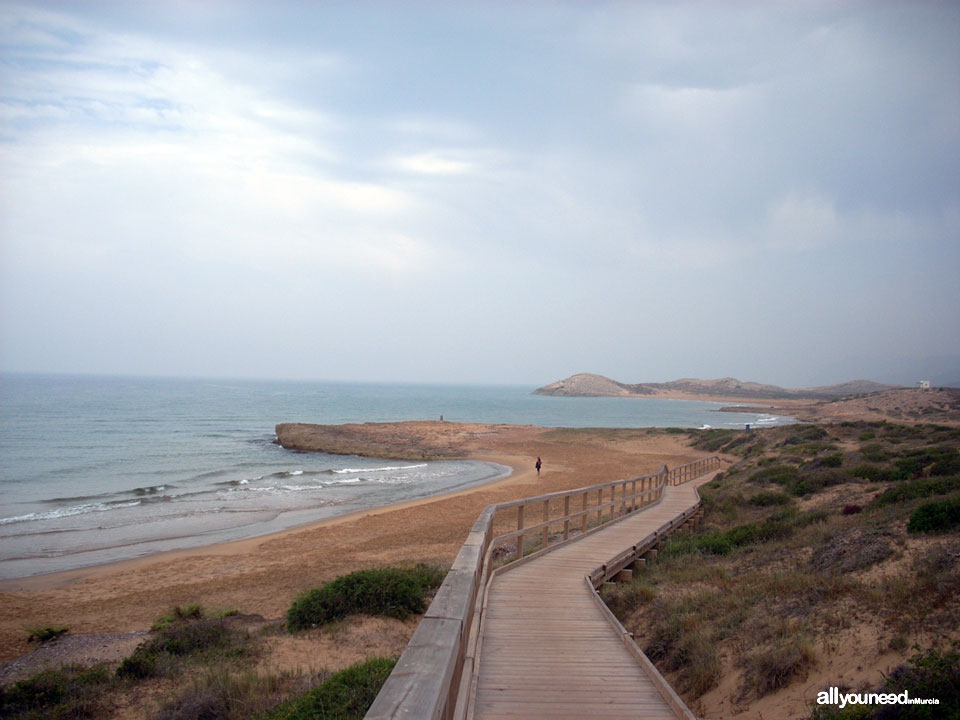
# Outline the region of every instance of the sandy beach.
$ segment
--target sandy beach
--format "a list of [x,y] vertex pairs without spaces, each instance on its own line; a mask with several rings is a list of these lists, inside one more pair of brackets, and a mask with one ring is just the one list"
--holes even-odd
[[[462,491],[343,516],[267,536],[189,550],[182,550],[91,568],[0,582],[0,661],[10,660],[30,651],[23,626],[54,624],[70,626],[72,634],[133,632],[147,627],[172,605],[198,602],[210,608],[232,608],[269,618],[281,618],[297,594],[352,570],[379,566],[423,563],[450,564],[476,517],[488,503],[654,472],[665,463],[671,466],[710,454],[688,449],[683,435],[667,435],[655,430],[554,430],[530,426],[459,424],[444,421],[354,425],[355,453],[365,440],[382,456],[393,448],[396,455],[421,445],[452,456],[494,461],[514,468],[510,477]],[[539,478],[533,467],[538,455],[545,467]]]

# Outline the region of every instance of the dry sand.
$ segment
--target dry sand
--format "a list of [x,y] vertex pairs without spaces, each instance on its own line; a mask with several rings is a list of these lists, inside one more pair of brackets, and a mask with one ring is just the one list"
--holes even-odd
[[[398,448],[408,448],[422,442],[456,451],[450,454],[492,461],[511,466],[515,472],[501,481],[444,496],[389,506],[253,539],[161,554],[87,569],[0,582],[0,662],[29,653],[24,625],[68,625],[73,633],[126,633],[146,628],[172,605],[198,602],[209,608],[235,609],[269,618],[281,617],[299,593],[348,572],[370,567],[419,563],[451,564],[477,515],[490,503],[654,472],[665,463],[671,466],[709,455],[687,448],[684,437],[647,430],[607,431],[550,430],[531,426],[473,425],[434,422],[358,426],[381,448],[385,437]],[[544,469],[539,478],[533,468],[537,456],[543,457]],[[324,663],[314,656],[303,665]]]

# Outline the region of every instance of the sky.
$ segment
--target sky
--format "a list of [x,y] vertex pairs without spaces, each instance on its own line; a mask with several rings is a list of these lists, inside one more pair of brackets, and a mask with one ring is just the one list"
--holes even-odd
[[631,382],[726,376],[799,388],[859,378],[907,383],[960,370],[960,4],[948,2],[185,2],[0,2],[0,371],[540,385],[583,371]]

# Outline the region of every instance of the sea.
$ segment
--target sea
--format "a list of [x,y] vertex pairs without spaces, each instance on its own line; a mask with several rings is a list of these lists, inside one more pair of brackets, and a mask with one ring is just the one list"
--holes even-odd
[[289,451],[275,444],[274,426],[279,422],[343,423],[416,420],[525,424],[553,427],[720,427],[767,426],[793,422],[791,418],[759,413],[720,413],[721,403],[639,398],[572,398],[533,395],[531,387],[190,379],[1,374],[0,379],[0,580],[79,568],[161,552],[257,536],[338,515],[469,487],[504,477],[511,469],[493,463],[470,460],[417,462]]

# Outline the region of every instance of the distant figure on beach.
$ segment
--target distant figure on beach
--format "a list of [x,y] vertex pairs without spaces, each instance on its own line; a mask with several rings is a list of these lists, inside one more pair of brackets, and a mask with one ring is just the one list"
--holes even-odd
[[541,459],[542,458],[538,457],[535,465],[538,476],[539,476],[542,465]]

